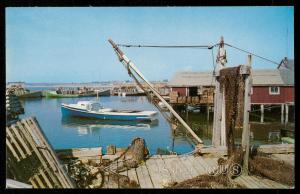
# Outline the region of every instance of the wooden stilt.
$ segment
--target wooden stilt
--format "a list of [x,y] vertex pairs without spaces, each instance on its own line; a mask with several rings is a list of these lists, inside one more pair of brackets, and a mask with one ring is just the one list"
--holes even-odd
[[281,104],[281,122],[283,125],[284,121],[284,104]]
[[259,105],[261,106],[261,121],[259,122],[263,123],[264,121],[264,105],[263,104]]
[[[252,83],[251,71],[250,73],[245,79],[245,85],[244,104],[244,108],[243,123],[242,142],[242,147],[245,152],[243,160],[243,173],[244,175],[248,175],[248,162],[249,158],[250,138],[250,129],[249,118],[249,114],[251,110],[251,94],[250,90]],[[251,62],[252,64],[251,55],[249,55],[248,58],[248,64],[251,69]]]
[[220,84],[218,80],[218,77],[216,77],[215,95],[214,100],[214,116],[213,127],[212,144],[213,146],[217,147],[221,145],[221,109],[220,105],[221,103],[222,98],[220,98]]
[[207,105],[207,119],[208,123],[210,118],[208,117],[210,116],[209,109],[209,105]]
[[288,123],[289,109],[289,105],[287,104],[285,104],[285,123],[287,124]]
[[226,144],[226,125],[225,120],[226,122],[225,109],[225,89],[224,86],[221,94],[222,101],[221,102],[221,146],[225,146]]

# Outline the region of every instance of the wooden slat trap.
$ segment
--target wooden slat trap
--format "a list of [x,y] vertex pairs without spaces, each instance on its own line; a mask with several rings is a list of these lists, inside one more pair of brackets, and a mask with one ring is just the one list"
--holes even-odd
[[7,176],[22,182],[27,183],[33,186],[33,188],[75,188],[74,184],[69,177],[54,152],[51,146],[48,142],[37,121],[33,116],[29,118],[20,120],[13,124],[6,127],[7,171]]

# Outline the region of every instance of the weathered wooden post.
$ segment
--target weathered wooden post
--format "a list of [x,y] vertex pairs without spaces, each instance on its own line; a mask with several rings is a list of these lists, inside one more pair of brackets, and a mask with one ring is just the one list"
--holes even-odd
[[284,104],[281,104],[281,122],[283,125],[284,121]]
[[261,111],[261,118],[260,122],[263,123],[264,121],[264,105],[262,104],[260,105]]
[[289,123],[288,122],[289,110],[289,106],[287,103],[285,106],[285,124]]
[[225,88],[221,89],[220,84],[220,79],[219,81],[220,76],[220,72],[219,71],[224,68],[227,61],[226,58],[226,52],[224,48],[224,41],[222,36],[221,38],[220,45],[218,54],[217,59],[217,68],[214,76],[216,81],[215,87],[214,106],[213,130],[212,141],[212,145],[215,147],[222,146],[226,146],[226,140],[225,119],[225,108],[224,93],[224,89]]
[[210,107],[211,106],[207,105],[207,122],[209,122],[209,117],[210,115],[209,116],[210,112],[209,114],[210,108]]
[[252,84],[251,67],[252,62],[251,55],[248,55],[248,63],[249,71],[250,69],[248,76],[246,73],[245,78],[245,84],[244,103],[244,108],[243,123],[242,142],[242,150],[245,151],[244,157],[243,160],[243,174],[248,175],[248,162],[249,158],[250,138],[250,132],[249,117],[249,113],[251,109],[251,96],[250,89]]

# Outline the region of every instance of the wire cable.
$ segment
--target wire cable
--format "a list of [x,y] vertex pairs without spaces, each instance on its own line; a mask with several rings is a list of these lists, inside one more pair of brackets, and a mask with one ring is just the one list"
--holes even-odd
[[238,50],[252,55],[262,59],[268,61],[277,65],[281,64],[279,63],[266,58],[253,53],[254,52],[247,51],[243,49],[237,47],[227,43],[223,43],[226,45],[233,48]]
[[117,44],[117,46],[124,47],[137,47],[141,48],[139,47],[150,48],[195,48],[210,49],[214,47],[214,44],[213,46],[209,45],[137,45],[121,44]]
[[[183,48],[206,49],[212,49],[220,44],[221,43],[216,43],[218,44],[210,45],[140,45],[122,44],[117,44],[117,46],[124,47],[130,47],[147,48]],[[262,56],[258,55],[254,53],[237,47],[232,45],[233,44],[223,43],[226,45],[233,48],[238,50],[252,55],[259,58],[277,65],[281,64],[279,63]]]

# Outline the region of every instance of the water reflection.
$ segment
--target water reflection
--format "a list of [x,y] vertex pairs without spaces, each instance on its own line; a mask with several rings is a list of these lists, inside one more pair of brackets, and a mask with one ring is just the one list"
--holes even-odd
[[[250,119],[250,128],[251,144],[258,144],[256,145],[265,144],[278,144],[282,143],[281,138],[288,135],[282,135],[281,132],[284,129],[294,131],[294,123],[289,123],[285,125],[279,122],[267,122],[263,123],[252,121]],[[180,114],[185,120],[188,124],[203,141],[205,145],[211,144],[213,123],[213,114],[210,115],[209,122],[205,111],[197,113],[193,112],[185,113],[187,112],[180,112]],[[242,128],[239,128],[234,131],[235,140],[237,144],[241,143],[242,132]],[[182,133],[177,133],[176,135],[182,136],[186,133],[183,127]]]
[[153,127],[158,125],[158,120],[156,119],[152,121],[145,122],[129,121],[106,120],[92,119],[88,118],[70,117],[62,117],[61,122],[63,128],[73,128],[77,129],[78,135],[84,135],[98,133],[101,128],[111,128],[127,130],[133,131],[138,130],[149,130]]

